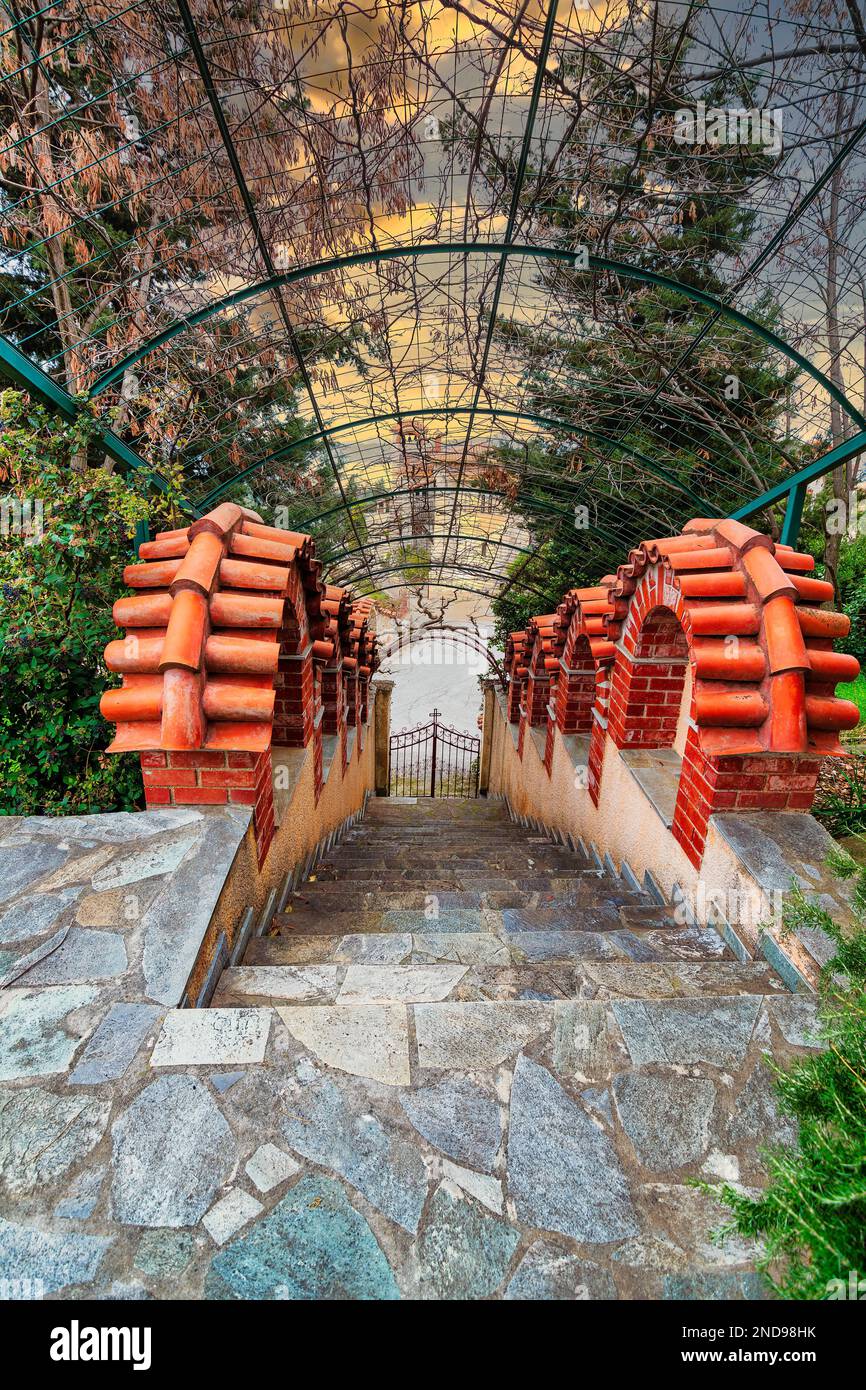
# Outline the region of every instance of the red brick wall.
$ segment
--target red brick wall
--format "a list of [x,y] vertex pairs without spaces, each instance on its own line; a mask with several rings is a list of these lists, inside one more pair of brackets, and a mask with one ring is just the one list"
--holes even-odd
[[596,700],[597,671],[588,640],[584,634],[570,631],[560,668],[556,690],[556,722],[563,733],[590,733],[592,726],[592,707]]
[[281,649],[278,670],[275,680],[276,690],[273,735],[273,743],[278,746],[293,747],[305,747],[311,738],[313,730],[313,662],[311,652],[307,651],[303,656],[295,656]]
[[343,714],[343,686],[341,666],[325,667],[322,672],[322,698],[324,713],[324,732],[328,734],[336,734],[339,730]]

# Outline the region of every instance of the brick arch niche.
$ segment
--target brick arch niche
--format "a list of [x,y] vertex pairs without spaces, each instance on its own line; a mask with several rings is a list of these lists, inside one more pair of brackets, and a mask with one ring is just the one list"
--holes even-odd
[[[639,604],[634,614],[639,624],[632,652],[622,648],[618,651],[613,674],[608,728],[611,737],[618,748],[669,749],[676,745],[683,720],[692,711],[683,709],[685,696],[692,705],[688,640],[680,618],[672,608],[661,606],[652,609],[643,616]],[[628,632],[627,628],[623,635],[624,645]]]
[[592,727],[592,710],[596,700],[597,678],[599,671],[587,636],[580,631],[569,635],[561,662],[561,670],[557,679],[556,698],[556,723],[563,733],[589,734]]

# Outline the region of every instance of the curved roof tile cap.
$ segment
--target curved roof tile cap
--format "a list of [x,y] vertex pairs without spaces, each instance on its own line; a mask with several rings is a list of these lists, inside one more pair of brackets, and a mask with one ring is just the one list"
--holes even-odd
[[374,641],[367,632],[372,605],[351,604],[348,592],[324,586],[311,536],[265,526],[256,512],[225,502],[185,529],[161,533],[139,548],[140,563],[125,567],[123,581],[136,592],[114,604],[114,621],[127,635],[107,645],[104,657],[109,670],[123,674],[122,687],[105,692],[100,703],[101,714],[118,727],[109,751],[205,749],[259,751],[270,746],[275,695],[274,690],[287,597],[304,604],[317,658],[331,657],[339,635],[344,655],[357,659],[359,648],[370,671],[376,666]]
[[609,665],[615,658],[615,644],[608,631],[608,621],[626,610],[620,604],[619,609],[611,594],[616,577],[609,575],[602,578],[598,586],[571,589],[557,609],[559,623],[557,647],[554,654],[558,657],[563,656],[572,622],[577,622],[577,632],[586,637],[594,660],[599,667]]
[[[851,622],[844,614],[819,607],[834,598],[832,585],[811,576],[815,560],[734,520],[698,519],[688,522],[681,536],[641,543],[618,570],[610,595],[613,601],[630,598],[648,567],[661,563],[684,601],[682,618],[694,679],[693,715],[703,750],[710,755],[769,752],[841,753],[838,731],[854,727],[860,718],[856,704],[834,696],[836,682],[854,680],[860,669],[855,657],[832,651],[834,638],[847,636]],[[608,618],[608,634],[616,639],[622,624],[618,618]]]

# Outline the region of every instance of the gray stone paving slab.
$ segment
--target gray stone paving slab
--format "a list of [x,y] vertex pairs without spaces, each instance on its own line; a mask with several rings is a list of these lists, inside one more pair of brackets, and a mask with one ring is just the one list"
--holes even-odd
[[292,1156],[272,1143],[265,1143],[259,1147],[245,1165],[245,1172],[260,1192],[267,1192],[286,1181],[300,1170],[300,1165]]
[[779,1028],[786,1041],[793,1046],[818,1049],[821,1045],[817,1003],[813,999],[797,997],[782,997],[766,1001],[768,1012]]
[[172,1010],[164,1015],[161,1031],[152,1052],[150,1062],[152,1068],[165,1067],[250,1064],[263,1062],[272,1020],[272,1010],[268,1008],[252,1008],[236,1009],[213,1008]]
[[620,959],[624,953],[610,934],[587,932],[580,930],[539,930],[532,932],[514,931],[508,935],[508,944],[514,957],[531,962],[542,962],[552,960],[601,959]]
[[439,1299],[470,1300],[489,1297],[502,1283],[520,1236],[513,1226],[479,1209],[467,1200],[454,1196],[440,1184],[431,1201],[425,1227],[417,1242],[417,1255],[419,1271],[419,1291],[422,1297]]
[[248,808],[236,808],[240,814],[227,813],[218,817],[208,816],[205,831],[161,889],[142,917],[141,926],[144,937],[143,965],[147,998],[171,1007],[179,1004],[200,946],[228,872],[249,823],[250,815]]
[[460,1163],[486,1171],[491,1169],[501,1141],[500,1109],[496,1097],[468,1077],[448,1076],[402,1093],[399,1098],[401,1107],[417,1131],[432,1144]]
[[554,1023],[551,1047],[551,1056],[555,1070],[564,1076],[587,1079],[596,1074],[609,1072],[611,1058],[611,1051],[608,1037],[606,1005],[596,1000],[558,1000],[554,1007]]
[[66,861],[68,850],[55,843],[41,843],[24,838],[16,838],[15,842],[0,847],[0,902],[6,902],[37,882]]
[[445,999],[466,974],[467,967],[455,964],[405,965],[364,965],[348,965],[338,997],[339,1003],[433,1002]]
[[222,1093],[228,1090],[235,1084],[243,1078],[245,1074],[242,1070],[225,1073],[215,1073],[211,1075],[209,1079],[217,1091]]
[[7,944],[22,942],[50,931],[54,926],[58,918],[78,897],[80,889],[70,889],[57,893],[35,893],[19,899],[0,915],[0,942]]
[[131,1003],[117,1003],[110,1008],[86,1044],[69,1079],[69,1085],[94,1085],[116,1079],[124,1074],[143,1042],[149,1030],[154,1027],[162,1012],[158,1005]]
[[36,989],[17,988],[0,991],[0,1081],[51,1075],[67,1070],[82,1040],[72,1028],[66,1026],[68,1015],[92,1002],[99,994],[95,987],[83,985]]
[[74,1286],[87,1284],[94,1278],[111,1243],[110,1238],[70,1232],[54,1233],[17,1224],[0,1218],[0,1280],[4,1287],[6,1297],[30,1299],[62,1291]]
[[94,891],[104,891],[122,887],[156,876],[172,874],[178,867],[189,850],[199,842],[201,834],[197,833],[178,838],[152,841],[142,848],[132,853],[115,859],[92,875],[91,883]]
[[350,1203],[340,1184],[317,1175],[300,1180],[269,1215],[257,1221],[249,1232],[227,1245],[212,1261],[204,1292],[207,1297],[233,1299],[323,1300],[398,1300],[399,1290],[387,1260],[366,1220]]
[[277,1001],[309,1001],[332,1002],[338,994],[338,970],[336,965],[317,964],[298,966],[236,966],[224,972],[217,988],[217,1002],[220,995],[264,997]]
[[406,961],[413,950],[413,937],[407,933],[398,933],[394,935],[368,935],[360,934],[347,934],[340,939],[334,952],[333,959],[343,962],[357,962],[382,964],[389,963],[396,964]]
[[374,1207],[411,1233],[417,1229],[427,1192],[427,1172],[420,1153],[393,1124],[384,1125],[373,1113],[358,1109],[351,1096],[326,1075],[313,1075],[311,1079],[287,1078],[279,1127],[288,1146],[305,1158],[344,1177]]
[[190,1232],[154,1230],[145,1232],[138,1245],[134,1261],[134,1267],[156,1278],[175,1278],[185,1270],[193,1256],[196,1242]]
[[202,1219],[202,1224],[216,1244],[223,1245],[240,1230],[263,1211],[263,1204],[242,1188],[234,1188],[214,1204]]
[[576,1255],[569,1249],[545,1238],[537,1241],[527,1250],[509,1282],[503,1296],[507,1300],[559,1301],[568,1300],[607,1300],[616,1298],[616,1286],[608,1270]]
[[125,974],[128,967],[127,951],[123,936],[115,932],[76,927],[71,928],[57,949],[27,972],[26,983],[28,987],[92,981],[96,982],[116,979]]
[[503,1215],[504,1197],[501,1179],[488,1174],[483,1174],[455,1164],[448,1159],[443,1159],[441,1165],[443,1187],[452,1194],[462,1198],[464,1194],[473,1197],[496,1215]]
[[522,1054],[515,1069],[511,1093],[511,1120],[508,1144],[508,1185],[520,1220],[531,1226],[560,1233],[586,1244],[612,1242],[637,1233],[639,1228],[629,1192],[628,1183],[612,1142],[568,1095],[544,1067]]
[[150,1227],[180,1227],[193,1225],[204,1215],[218,1189],[230,1178],[236,1161],[236,1145],[228,1124],[204,1085],[188,1076],[174,1075],[158,1078],[141,1092],[112,1126],[113,1157],[112,1202],[115,1219],[123,1224]]
[[663,1171],[699,1162],[708,1150],[717,1090],[711,1080],[676,1075],[652,1075],[629,1071],[614,1078],[613,1087],[619,1118],[640,1162],[648,1168]]
[[511,960],[509,946],[495,937],[484,933],[447,933],[426,932],[418,933],[412,938],[413,950],[416,958],[428,957],[438,961],[452,961],[467,965],[508,965]]
[[478,1001],[463,1003],[415,1004],[414,1012],[419,1064],[423,1068],[455,1068],[467,1070],[492,1068],[514,1055],[527,1043],[550,1027],[553,1021],[552,1005],[546,1002],[516,1001],[507,1003]]
[[61,926],[48,937],[40,941],[31,949],[23,953],[12,953],[11,958],[4,964],[2,975],[0,975],[0,989],[6,989],[14,983],[26,984],[24,977],[33,969],[61,946],[69,934],[70,927],[68,923]]
[[715,998],[656,1001],[614,1000],[612,1006],[633,1062],[638,1066],[653,1063],[684,1064],[705,1062],[722,1067],[742,1066],[762,1005],[760,996],[745,996],[730,998],[720,996]]
[[796,1126],[794,1121],[781,1113],[774,1088],[772,1074],[760,1058],[737,1096],[737,1102],[728,1122],[726,1134],[727,1144],[737,1147],[746,1144],[757,1146],[793,1143],[796,1137]]
[[107,1171],[105,1166],[83,1170],[74,1181],[67,1195],[55,1208],[55,1216],[62,1220],[84,1221],[91,1215],[97,1203],[101,1187]]
[[70,1169],[85,1159],[99,1142],[106,1129],[110,1112],[110,1101],[107,1097],[56,1094],[37,1085],[25,1089],[0,1089],[0,1186],[13,1195],[50,1187]]
[[[141,839],[145,839],[203,821],[203,813],[192,808],[155,808],[142,812],[120,812],[62,817],[62,831],[65,841],[81,840],[102,843],[127,845]],[[57,837],[58,819],[50,817],[27,817],[17,827],[21,835],[40,836],[51,839]]]
[[403,1004],[345,1006],[300,1006],[279,1008],[278,1013],[293,1037],[319,1060],[338,1070],[395,1086],[409,1085],[410,1078],[408,1012]]

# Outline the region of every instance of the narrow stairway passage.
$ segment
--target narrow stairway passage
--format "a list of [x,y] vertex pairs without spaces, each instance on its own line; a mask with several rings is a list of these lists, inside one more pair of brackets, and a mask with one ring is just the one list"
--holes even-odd
[[431,1298],[756,1297],[760,1290],[744,1245],[714,1246],[709,1235],[722,1216],[715,1204],[686,1184],[695,1175],[760,1183],[759,1147],[785,1136],[761,1053],[787,1054],[804,1046],[811,1003],[791,996],[766,962],[738,963],[714,931],[679,925],[668,910],[559,844],[513,824],[499,801],[396,803],[381,798],[295,893],[268,937],[251,941],[243,964],[224,972],[212,1007],[274,1006],[286,1028],[280,1074],[270,1076],[277,1128],[297,1157],[344,1184],[347,1197],[370,1225],[402,1296]]

